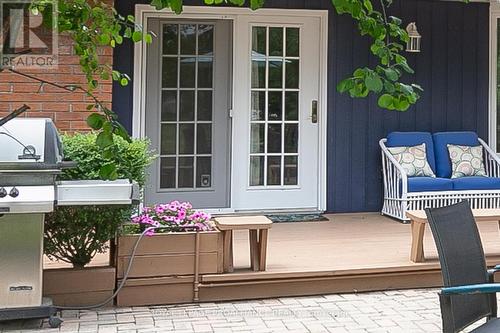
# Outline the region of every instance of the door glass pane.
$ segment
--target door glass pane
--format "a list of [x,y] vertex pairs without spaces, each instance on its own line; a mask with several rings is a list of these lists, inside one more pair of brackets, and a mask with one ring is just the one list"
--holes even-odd
[[299,28],[286,28],[286,56],[289,57],[298,57],[299,55]]
[[280,124],[271,124],[269,125],[268,126],[268,137],[267,152],[270,153],[281,153],[282,151],[282,125]]
[[181,24],[180,29],[181,55],[192,55],[196,54],[196,25],[192,24]]
[[164,121],[176,121],[177,119],[177,91],[175,90],[173,91],[163,91],[162,94],[162,99],[161,120]]
[[212,125],[210,124],[198,124],[197,126],[198,130],[197,137],[197,154],[211,154],[212,150]]
[[251,153],[264,153],[265,141],[265,124],[252,124],[251,127]]
[[162,67],[163,71],[162,80],[162,86],[165,88],[176,88],[177,86],[177,76],[178,68],[177,70],[178,59],[176,58],[168,57],[164,57],[163,59],[163,63]]
[[202,57],[204,58],[198,58],[198,88],[212,88],[213,70],[213,58],[208,58]]
[[267,185],[281,185],[281,156],[270,156],[269,155],[268,160]]
[[250,160],[250,185],[253,186],[259,186],[264,185],[264,163],[265,157],[263,156],[252,156]]
[[206,24],[163,24],[163,49],[161,103],[160,146],[160,187],[167,189],[195,190],[199,188],[208,189],[213,185],[212,172],[213,87],[214,37],[214,25]]
[[163,47],[163,54],[168,55],[177,55],[178,41],[178,26],[174,24],[169,24],[164,26]]
[[179,153],[182,154],[194,154],[194,124],[182,124],[182,122],[179,126]]
[[264,56],[266,55],[266,33],[267,35],[266,27],[253,27],[252,32],[252,55],[253,57]]
[[275,91],[267,93],[269,94],[268,99],[269,97],[268,112],[268,120],[273,121],[278,120],[282,120],[282,92],[280,91],[276,92]]
[[287,185],[296,185],[298,184],[297,171],[298,169],[297,156],[287,156],[285,157],[284,166],[284,184]]
[[299,107],[298,102],[298,92],[294,91],[290,91],[292,92],[286,92],[285,95],[285,120],[293,121],[297,121],[298,119],[298,111]]
[[299,61],[294,59],[290,59],[286,60],[286,88],[290,88],[295,89],[299,88]]
[[213,33],[214,29],[213,25],[199,25],[198,28],[198,54],[201,55],[212,55],[213,53],[213,47],[214,41],[213,37],[214,37]]
[[179,119],[182,121],[192,121],[194,120],[195,108],[195,92],[194,90],[192,91],[180,91],[180,110]]
[[190,58],[180,58],[180,87],[183,88],[195,88],[195,78],[196,58],[192,57],[188,57]]
[[163,124],[161,127],[161,154],[164,155],[175,155],[176,153],[176,129],[177,125],[175,124]]
[[193,186],[194,167],[193,162],[194,161],[193,157],[182,157],[180,158],[179,159],[179,173],[178,180],[179,182],[178,187],[181,188],[192,188]]
[[285,153],[298,153],[298,124],[285,124],[285,138],[284,136],[285,144]]
[[282,69],[283,64],[282,61],[270,61],[269,64],[269,88],[282,88],[283,72],[283,67]]
[[253,27],[252,34],[252,55],[250,138],[250,186],[298,186],[298,168],[300,133],[299,110],[300,89],[300,28],[291,26],[271,27],[263,26]]
[[198,107],[197,120],[202,121],[211,121],[212,119],[212,103],[213,105],[212,96],[212,92],[211,90],[209,91],[198,91]]
[[282,56],[283,54],[283,28],[279,27],[273,27],[269,29],[269,52],[270,56]]
[[266,87],[265,83],[266,69],[266,61],[264,60],[260,60],[256,59],[258,60],[252,60],[252,88],[264,88]]
[[176,157],[165,157],[161,158],[160,165],[160,188],[176,188]]
[[265,120],[265,99],[266,93],[263,91],[254,91],[255,92],[252,92],[251,104],[252,102],[251,109],[251,120],[257,121],[260,120]]
[[198,157],[197,160],[197,168],[196,166],[197,174],[197,182],[196,186],[199,188],[208,188],[212,186],[211,175],[211,157]]

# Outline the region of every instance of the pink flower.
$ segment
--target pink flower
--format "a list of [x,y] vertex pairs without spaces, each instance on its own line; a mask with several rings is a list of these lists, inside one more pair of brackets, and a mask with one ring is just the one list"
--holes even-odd
[[155,210],[156,214],[163,214],[165,210],[162,205],[157,205],[159,206],[155,206]]
[[183,220],[186,218],[186,210],[182,209],[181,208],[178,212],[177,218]]
[[191,203],[187,202],[183,202],[180,206],[182,206],[180,207],[186,210],[191,209],[192,209],[192,207]]
[[[193,211],[191,203],[187,202],[172,201],[172,202],[164,204],[158,204],[152,207],[144,207],[142,214],[139,215],[132,218],[132,223],[140,224],[143,228],[154,227],[166,227],[157,231],[160,232],[164,232],[169,229],[185,231],[194,230],[199,230],[203,231],[212,230],[213,228],[210,222],[211,218],[210,214],[199,211]],[[149,230],[145,233],[150,236],[156,233],[155,229]]]

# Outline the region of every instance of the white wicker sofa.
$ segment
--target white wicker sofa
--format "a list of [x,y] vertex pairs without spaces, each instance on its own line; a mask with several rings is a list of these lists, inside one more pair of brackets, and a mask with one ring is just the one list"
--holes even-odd
[[[473,208],[500,208],[500,159],[488,145],[473,132],[444,132],[431,134],[426,132],[393,132],[379,142],[382,152],[382,160],[384,191],[384,202],[382,210],[382,214],[407,222],[406,211],[445,206],[464,200],[468,200]],[[451,179],[451,162],[449,158],[447,144],[471,146],[482,146],[486,172],[489,177],[466,177]],[[387,148],[392,147],[413,146],[426,143],[427,159],[437,178],[425,177],[407,177],[405,171],[392,155]]]

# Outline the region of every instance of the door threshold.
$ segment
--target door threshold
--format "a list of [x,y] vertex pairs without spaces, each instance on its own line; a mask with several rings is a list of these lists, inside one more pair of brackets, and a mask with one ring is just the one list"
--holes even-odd
[[325,212],[320,210],[316,208],[298,208],[296,209],[276,209],[254,210],[244,210],[226,209],[204,210],[214,216],[236,216],[234,215],[243,216],[266,215],[277,215],[298,214],[296,213],[303,214],[321,214]]

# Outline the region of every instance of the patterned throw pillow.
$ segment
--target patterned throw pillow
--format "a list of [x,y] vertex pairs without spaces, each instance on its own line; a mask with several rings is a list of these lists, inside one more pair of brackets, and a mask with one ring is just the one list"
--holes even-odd
[[408,147],[392,147],[388,148],[389,152],[393,155],[397,162],[402,166],[406,173],[408,177],[436,177],[430,166],[427,160],[426,151],[426,146],[424,142],[420,145]]
[[451,178],[457,178],[469,176],[487,176],[484,163],[483,156],[483,148],[480,146],[466,146],[447,144],[450,159],[452,164],[452,174]]

